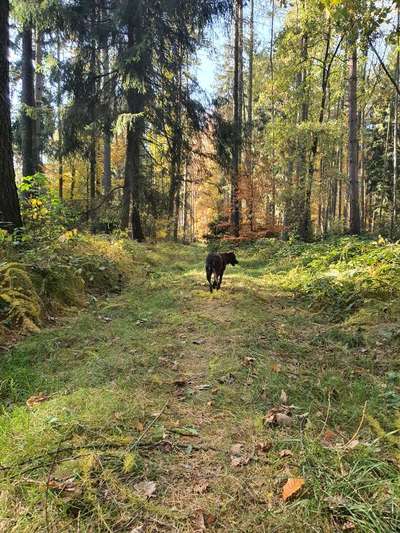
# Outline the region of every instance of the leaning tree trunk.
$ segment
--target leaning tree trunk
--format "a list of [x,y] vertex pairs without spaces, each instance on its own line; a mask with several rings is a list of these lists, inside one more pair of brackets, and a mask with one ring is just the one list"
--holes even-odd
[[358,167],[358,114],[357,110],[358,106],[357,99],[357,68],[358,62],[357,37],[354,32],[349,43],[350,54],[349,65],[349,93],[348,97],[349,109],[349,142],[348,146],[349,158],[349,185],[350,221],[350,230],[351,234],[357,235],[361,233],[360,209],[359,194]]
[[3,0],[0,5],[0,125],[0,220],[10,224],[9,228],[21,227],[22,223],[14,173],[11,133],[10,104],[9,89],[9,67],[8,58],[9,36],[8,22],[9,12],[9,4],[8,0]]
[[21,124],[22,149],[23,169],[23,176],[30,176],[35,175],[37,163],[35,160],[35,144],[36,139],[35,124],[33,113],[35,107],[34,84],[33,50],[32,47],[32,25],[28,22],[24,24],[22,39],[22,101]]

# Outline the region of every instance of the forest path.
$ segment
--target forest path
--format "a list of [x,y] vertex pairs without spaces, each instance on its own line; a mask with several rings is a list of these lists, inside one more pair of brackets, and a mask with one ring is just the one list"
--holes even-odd
[[[334,531],[329,512],[321,513],[321,500],[315,499],[311,482],[306,492],[312,496],[289,502],[282,502],[282,488],[288,478],[313,476],[319,498],[318,480],[329,472],[330,459],[315,451],[315,439],[326,429],[330,412],[327,382],[331,384],[331,368],[335,366],[335,387],[340,395],[341,377],[348,373],[348,364],[339,351],[325,348],[315,341],[333,325],[295,302],[289,293],[281,293],[264,280],[264,263],[244,258],[236,269],[229,267],[221,291],[210,294],[205,284],[204,265],[205,247],[172,246],[143,246],[144,274],[118,296],[93,304],[77,316],[66,319],[64,325],[34,335],[14,348],[2,364],[2,395],[12,407],[0,417],[0,464],[12,466],[27,460],[27,465],[14,467],[1,482],[0,531],[204,531]],[[269,409],[284,404],[296,405],[288,426],[266,426],[264,418]],[[50,397],[29,409],[20,403],[41,392]],[[350,431],[358,426],[359,412],[349,397]],[[313,441],[305,432],[306,412],[314,413],[309,430],[314,434]],[[60,462],[45,454],[61,448],[73,448],[56,454]],[[156,489],[149,499],[140,494]],[[140,447],[131,448],[140,439]]]

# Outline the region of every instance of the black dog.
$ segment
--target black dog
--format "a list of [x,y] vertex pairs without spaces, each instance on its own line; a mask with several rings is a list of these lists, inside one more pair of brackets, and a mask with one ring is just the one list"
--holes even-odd
[[[212,293],[214,288],[218,290],[220,289],[225,269],[228,264],[234,266],[238,264],[235,254],[236,253],[230,252],[226,253],[211,253],[207,256],[206,263],[206,272],[207,278],[210,288],[210,292]],[[212,274],[214,274],[214,282],[212,282]]]

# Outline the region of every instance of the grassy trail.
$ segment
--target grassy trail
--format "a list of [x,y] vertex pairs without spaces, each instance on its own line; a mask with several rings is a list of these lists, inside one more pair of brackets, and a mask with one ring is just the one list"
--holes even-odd
[[[228,270],[222,290],[210,296],[204,284],[203,262],[206,250],[201,247],[144,247],[143,274],[118,296],[92,303],[88,309],[66,319],[63,325],[42,332],[17,345],[2,361],[0,398],[5,406],[0,422],[0,464],[12,467],[4,472],[0,481],[0,531],[227,531],[231,532],[274,531],[400,531],[400,519],[393,503],[399,497],[398,470],[382,442],[375,446],[364,415],[380,411],[379,387],[372,358],[355,359],[356,348],[349,348],[328,317],[311,311],[287,294],[265,283],[262,264],[244,256],[238,268]],[[265,425],[264,416],[274,406],[283,412],[282,404],[293,405],[287,425]],[[282,487],[289,478],[303,478],[306,486],[287,503],[281,499]],[[44,392],[50,398],[29,408],[24,405],[27,398]],[[145,492],[155,490],[149,499]]]

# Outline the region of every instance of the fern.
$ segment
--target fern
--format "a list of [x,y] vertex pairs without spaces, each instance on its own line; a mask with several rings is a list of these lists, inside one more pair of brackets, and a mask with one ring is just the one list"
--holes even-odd
[[25,268],[22,264],[7,262],[0,264],[0,314],[3,322],[29,332],[36,332],[40,323],[41,311],[41,300],[35,289],[31,279]]

